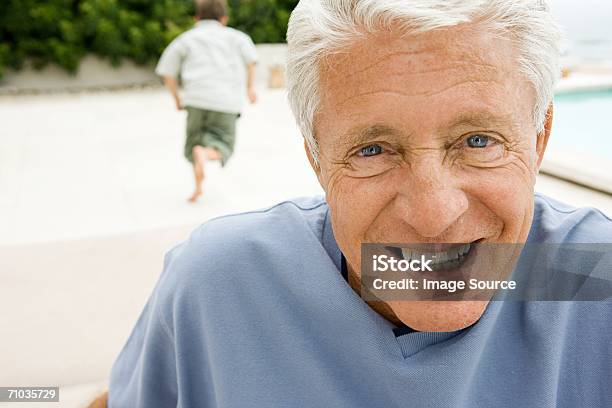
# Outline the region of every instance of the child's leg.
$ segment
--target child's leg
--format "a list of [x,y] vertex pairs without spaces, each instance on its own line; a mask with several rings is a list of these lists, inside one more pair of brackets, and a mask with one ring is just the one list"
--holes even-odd
[[205,164],[207,160],[221,160],[221,155],[216,149],[209,147],[197,146],[193,147],[192,151],[193,157],[193,164],[195,183],[195,189],[193,195],[187,200],[190,202],[196,202],[202,194],[202,184],[205,177]]
[[194,146],[192,150],[193,160],[193,166],[195,182],[195,189],[193,195],[187,200],[190,202],[196,202],[202,194],[202,183],[204,179],[205,175],[204,171],[205,165],[205,155],[204,148],[201,146]]
[[204,152],[207,160],[213,160],[211,161],[219,160],[221,159],[221,155],[217,149],[210,147],[204,147]]

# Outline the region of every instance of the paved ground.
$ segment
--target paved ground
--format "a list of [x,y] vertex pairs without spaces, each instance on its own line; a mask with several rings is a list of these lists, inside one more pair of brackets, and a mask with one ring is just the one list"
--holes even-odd
[[202,203],[194,206],[185,202],[192,189],[191,169],[182,156],[185,112],[174,111],[171,98],[160,89],[139,91],[53,96],[0,98],[0,223],[0,244],[23,243],[122,233],[138,230],[197,223],[218,214],[263,206],[287,197],[312,194],[320,191],[315,178],[309,170],[302,148],[302,142],[286,105],[284,92],[269,92],[260,94],[260,104],[248,107],[239,123],[239,136],[235,155],[223,171],[213,164],[209,170],[210,176]]
[[[201,204],[191,205],[185,201],[192,189],[190,169],[182,157],[184,113],[174,111],[169,97],[160,89],[109,93],[41,96],[0,97],[0,298],[2,313],[0,363],[0,385],[81,385],[76,388],[65,388],[64,407],[80,407],[107,377],[112,362],[123,344],[159,274],[164,251],[185,237],[192,228],[212,216],[265,206],[286,198],[321,193],[303,153],[302,143],[281,91],[261,93],[261,104],[248,107],[240,121],[236,155],[226,168],[211,167]],[[538,180],[538,190],[576,205],[592,205],[612,214],[612,197],[544,176]]]

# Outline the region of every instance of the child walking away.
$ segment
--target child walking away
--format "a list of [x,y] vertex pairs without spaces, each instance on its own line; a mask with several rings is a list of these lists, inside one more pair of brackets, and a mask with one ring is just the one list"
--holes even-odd
[[[165,84],[174,98],[177,110],[187,109],[187,128],[184,156],[192,163],[195,180],[195,189],[189,201],[195,203],[202,194],[202,185],[205,175],[205,163],[209,160],[220,160],[223,167],[234,151],[236,121],[239,117],[246,94],[251,103],[255,103],[257,98],[254,88],[254,74],[257,57],[255,47],[249,36],[237,30],[227,27],[227,6],[225,0],[196,0],[195,4],[197,21],[194,28],[178,36],[164,51],[156,68],[156,73],[163,78]],[[179,96],[179,77],[183,90]]]

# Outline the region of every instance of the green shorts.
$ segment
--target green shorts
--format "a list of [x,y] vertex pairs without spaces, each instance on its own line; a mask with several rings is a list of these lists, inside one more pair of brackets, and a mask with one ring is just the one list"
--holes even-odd
[[184,154],[188,161],[193,163],[193,156],[192,151],[195,146],[209,147],[213,148],[219,152],[221,157],[221,164],[224,166],[233,153],[235,138],[236,121],[240,114],[219,112],[191,107],[185,107],[188,113],[187,120],[187,126],[185,147]]

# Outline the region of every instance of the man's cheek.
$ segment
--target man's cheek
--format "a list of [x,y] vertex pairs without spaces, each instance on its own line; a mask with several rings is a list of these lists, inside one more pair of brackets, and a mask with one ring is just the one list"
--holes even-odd
[[503,226],[504,239],[508,239],[512,241],[518,239],[523,229],[525,218],[529,216],[533,199],[533,191],[530,185],[526,185],[523,180],[523,175],[513,172],[499,171],[500,177],[491,177],[481,180],[474,192],[479,201],[483,203],[494,215],[498,219],[502,222]]
[[504,170],[511,173],[516,177],[520,176],[522,181],[528,185],[533,186],[538,172],[538,166],[537,164],[538,158],[536,150],[535,141],[527,141],[523,140],[516,146],[515,146],[510,154],[513,159],[502,167]]
[[375,197],[368,197],[367,194],[368,189],[363,187],[363,180],[360,180],[348,177],[339,178],[336,183],[331,183],[327,198],[332,214],[332,219],[336,225],[334,232],[340,246],[343,251],[352,253],[355,255],[359,252],[361,242],[365,240],[367,232],[372,226],[376,218],[377,210]]
[[392,185],[388,184],[381,180],[375,180],[375,178],[351,178],[347,177],[342,184],[340,193],[345,199],[344,206],[352,213],[354,217],[359,219],[359,223],[365,228],[370,226],[376,219],[387,201],[386,197],[386,193],[392,189]]
[[463,186],[467,189],[471,189],[477,196],[488,197],[498,197],[502,200],[506,200],[511,197],[515,197],[519,194],[532,194],[532,181],[535,176],[533,172],[533,168],[529,167],[526,161],[527,156],[515,156],[512,160],[498,167],[479,169],[473,169],[464,174]]

